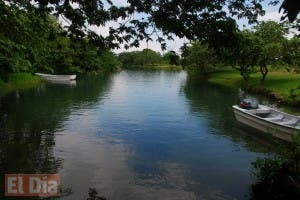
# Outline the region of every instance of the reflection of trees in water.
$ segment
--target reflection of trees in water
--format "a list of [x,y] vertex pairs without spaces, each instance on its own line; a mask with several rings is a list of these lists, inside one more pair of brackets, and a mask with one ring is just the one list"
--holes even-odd
[[[283,154],[282,151],[286,153],[287,145],[274,139],[271,135],[267,135],[240,124],[236,123],[233,117],[233,112],[231,108],[232,104],[236,103],[239,99],[247,97],[249,98],[249,95],[236,92],[195,79],[188,78],[184,90],[190,105],[192,112],[204,114],[207,118],[208,122],[211,127],[215,127],[219,130],[214,133],[227,135],[235,143],[241,142],[249,151],[263,153],[272,153],[274,155]],[[289,199],[299,199],[300,194],[299,179],[298,182],[293,180],[291,174],[295,173],[290,169],[295,169],[290,167],[293,162],[289,161],[285,163],[281,160],[277,158],[273,159],[268,158],[266,159],[257,159],[252,168],[258,179],[255,183],[252,184],[252,195],[251,199],[274,199],[278,200]]]
[[245,129],[238,126],[234,118],[232,109],[232,105],[238,103],[239,99],[238,91],[224,87],[218,86],[201,80],[194,77],[188,77],[185,85],[184,90],[186,97],[189,101],[190,108],[192,112],[205,116],[206,119],[210,126],[214,129],[213,133],[228,136],[235,143],[241,142],[245,144],[245,147],[251,151],[256,152],[270,152],[270,148],[274,150],[274,146],[273,141],[266,145],[266,141],[254,134],[253,130]]
[[204,114],[208,117],[209,123],[213,123],[213,127],[217,127],[219,129],[223,129],[230,130],[232,127],[233,115],[232,111],[231,106],[237,102],[238,98],[236,92],[227,88],[223,88],[209,83],[205,81],[198,79],[194,77],[188,77],[184,89],[186,97],[189,101],[190,107],[192,112]]
[[[78,81],[76,87],[60,86],[58,85],[44,84],[38,88],[26,91],[15,92],[0,98],[0,174],[1,178],[0,182],[4,183],[4,174],[9,173],[56,173],[61,165],[62,160],[54,155],[53,150],[55,146],[55,132],[59,129],[70,112],[78,107],[93,106],[99,101],[99,97],[108,89],[109,77],[92,76]],[[1,187],[0,196],[3,194],[5,188]]]

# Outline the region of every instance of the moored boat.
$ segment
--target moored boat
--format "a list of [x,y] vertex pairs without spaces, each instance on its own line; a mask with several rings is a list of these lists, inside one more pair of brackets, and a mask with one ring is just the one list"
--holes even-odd
[[234,105],[233,108],[236,120],[241,123],[251,127],[262,132],[270,134],[279,139],[290,142],[292,140],[292,136],[300,133],[300,117],[289,114],[282,112],[270,107],[262,105],[258,105],[258,107],[254,109],[248,108],[243,108],[237,105]]
[[57,75],[45,74],[41,73],[37,73],[35,74],[41,77],[46,80],[53,81],[69,81],[76,80],[76,77],[78,76],[74,75]]

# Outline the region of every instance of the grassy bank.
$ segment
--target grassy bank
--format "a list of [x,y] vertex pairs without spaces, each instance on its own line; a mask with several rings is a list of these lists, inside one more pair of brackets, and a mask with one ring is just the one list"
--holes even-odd
[[18,89],[26,89],[34,87],[40,83],[41,81],[42,80],[38,77],[28,73],[13,73],[15,74],[10,74],[6,77],[6,81],[4,81],[0,79],[0,96],[1,96],[11,91]]
[[209,82],[233,88],[242,88],[250,92],[263,95],[271,98],[280,102],[281,103],[293,106],[300,107],[300,89],[296,89],[300,86],[300,75],[293,73],[279,71],[271,72],[268,75],[265,81],[263,82],[260,81],[261,77],[260,73],[252,74],[250,79],[248,83],[245,82],[237,71],[231,70],[226,71],[222,71],[213,73],[209,79]]

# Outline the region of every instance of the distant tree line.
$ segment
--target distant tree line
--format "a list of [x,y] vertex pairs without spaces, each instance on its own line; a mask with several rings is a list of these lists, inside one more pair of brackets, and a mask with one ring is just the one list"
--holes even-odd
[[118,58],[123,68],[132,68],[143,67],[159,65],[180,65],[180,58],[175,51],[170,51],[162,55],[160,53],[150,49],[145,49],[141,51],[125,52],[123,52],[118,55]]
[[300,39],[298,35],[291,38],[287,37],[289,26],[287,23],[279,23],[272,21],[265,22],[262,22],[253,28],[254,29],[237,31],[234,35],[235,39],[231,41],[230,46],[225,44],[216,48],[210,43],[206,41],[195,41],[190,44],[185,45],[181,48],[182,54],[182,63],[188,70],[197,70],[201,75],[206,76],[211,72],[226,66],[230,66],[239,71],[242,77],[247,81],[249,78],[251,73],[258,70],[262,75],[262,81],[265,79],[269,71],[269,66],[278,66],[289,70],[293,69],[298,73],[300,70]]
[[54,17],[40,12],[36,9],[22,9],[16,6],[7,6],[2,0],[0,3],[0,11],[1,15],[0,22],[0,72],[2,79],[5,79],[5,75],[9,73],[26,72],[39,72],[65,74],[68,73],[80,73],[106,71],[114,70],[119,64],[115,55],[109,51],[98,47],[86,38],[79,39],[75,37],[70,37]]

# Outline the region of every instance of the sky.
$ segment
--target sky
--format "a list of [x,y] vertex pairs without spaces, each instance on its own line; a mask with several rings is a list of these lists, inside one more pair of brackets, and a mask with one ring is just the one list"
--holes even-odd
[[[263,3],[263,7],[267,13],[263,16],[259,17],[259,21],[268,21],[266,20],[280,21],[282,14],[283,13],[279,13],[279,5],[277,6],[272,6],[268,5],[268,0]],[[189,41],[186,39],[181,39],[175,36],[173,41],[167,41],[167,49],[166,51],[171,51],[169,50],[175,51],[179,53],[180,52],[180,48],[184,43]],[[102,35],[108,35],[109,27],[114,26],[115,26],[119,23],[116,22],[109,22],[103,27],[91,27],[91,29]],[[119,53],[125,51],[130,51],[141,50],[147,48],[147,42],[143,40],[140,44],[140,47],[136,48],[131,48],[127,50],[125,50],[122,46],[120,49],[112,50],[116,53]],[[148,43],[148,48],[149,48],[161,53],[164,53],[165,51],[162,51],[160,43],[156,42],[154,38],[153,37],[153,41]],[[117,6],[123,6],[127,4],[127,0],[113,0],[113,3]],[[241,29],[243,29],[243,27],[249,28],[249,26],[246,21],[247,20],[238,20],[238,24]]]

